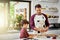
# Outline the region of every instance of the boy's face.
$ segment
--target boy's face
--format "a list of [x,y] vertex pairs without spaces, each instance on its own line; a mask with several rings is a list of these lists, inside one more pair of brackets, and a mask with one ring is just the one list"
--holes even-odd
[[24,24],[24,27],[27,28],[28,26],[28,24]]

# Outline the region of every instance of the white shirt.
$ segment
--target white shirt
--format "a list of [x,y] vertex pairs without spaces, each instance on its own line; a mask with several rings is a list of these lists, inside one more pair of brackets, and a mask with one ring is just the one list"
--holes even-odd
[[45,20],[47,19],[43,16],[45,15],[36,15],[34,18],[35,27],[40,28],[44,27],[42,26],[45,25]]

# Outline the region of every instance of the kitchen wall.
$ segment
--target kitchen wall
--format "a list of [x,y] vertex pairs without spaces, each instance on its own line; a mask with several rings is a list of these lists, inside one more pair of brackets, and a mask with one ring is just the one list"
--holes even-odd
[[59,18],[58,23],[60,23],[60,0],[59,1],[59,2],[57,6],[58,6],[59,14]]
[[[51,19],[53,20],[52,22],[49,18],[50,22],[56,23],[60,23],[60,0],[59,1],[54,3],[52,2],[53,3],[49,2],[51,3],[47,2],[40,2],[40,0],[29,0],[27,1],[31,1],[31,15],[35,14],[35,5],[38,4],[42,4],[40,5],[44,8],[55,7],[58,9],[58,12],[47,12],[41,11],[46,14],[46,13],[49,14],[59,16],[59,18],[57,19],[53,19],[55,20]],[[26,1],[28,0],[24,0]]]

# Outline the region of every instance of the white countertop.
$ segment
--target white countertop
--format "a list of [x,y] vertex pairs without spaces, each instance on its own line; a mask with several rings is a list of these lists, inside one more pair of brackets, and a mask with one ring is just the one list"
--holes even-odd
[[[13,31],[10,31],[10,33],[0,34],[0,40],[20,40],[19,35],[21,33],[16,31],[16,32],[15,31],[14,32]],[[47,33],[54,33],[54,34],[60,34],[60,30],[48,30]],[[48,38],[37,38],[42,40],[45,40],[46,39],[46,40],[50,40],[51,38],[48,39]],[[57,38],[56,40],[60,40],[60,37]],[[30,34],[32,34],[32,32],[29,32]],[[12,32],[13,32],[13,33]],[[14,33],[15,32],[15,33]]]
[[[60,29],[58,30],[49,30],[46,32],[44,33],[51,34],[55,34],[60,35]],[[28,33],[32,33],[34,32],[30,32]]]

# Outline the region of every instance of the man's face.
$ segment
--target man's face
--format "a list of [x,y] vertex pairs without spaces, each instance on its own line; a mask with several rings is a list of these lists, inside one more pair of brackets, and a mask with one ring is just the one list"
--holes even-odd
[[41,8],[37,8],[35,9],[37,14],[41,14]]

